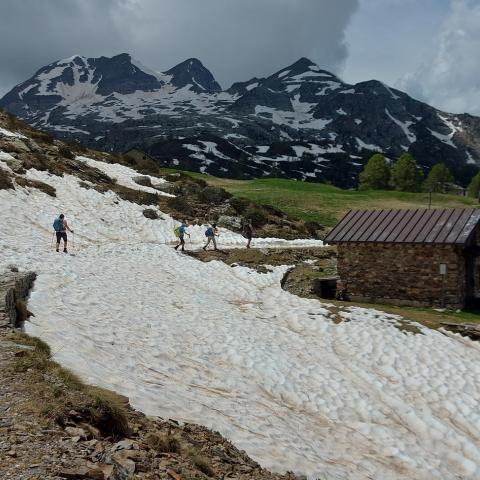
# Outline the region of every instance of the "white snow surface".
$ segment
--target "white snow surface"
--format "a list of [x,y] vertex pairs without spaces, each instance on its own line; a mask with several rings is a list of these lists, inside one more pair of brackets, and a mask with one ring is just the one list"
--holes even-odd
[[[35,189],[0,190],[0,223],[9,227],[0,229],[0,269],[12,263],[38,273],[28,306],[35,315],[26,326],[27,332],[48,341],[57,360],[89,381],[128,395],[133,405],[146,413],[204,424],[222,433],[267,468],[303,473],[312,478],[363,480],[371,479],[472,480],[480,479],[480,344],[459,336],[426,329],[416,335],[395,328],[401,318],[370,309],[352,308],[340,313],[345,321],[336,325],[329,305],[292,295],[280,288],[280,280],[287,267],[276,267],[264,275],[243,267],[230,267],[220,262],[203,263],[173,250],[169,244],[175,223],[167,214],[154,221],[142,217],[142,206],[120,200],[115,194],[80,188],[76,176],[55,177],[48,173],[29,170],[28,176],[56,186],[57,198],[52,198]],[[62,210],[76,232],[74,256],[51,252],[51,222]],[[245,244],[241,236],[222,230],[219,239],[221,246]],[[194,247],[203,244],[203,227],[190,228]]]
[[98,169],[107,175],[111,178],[116,180],[118,184],[133,189],[170,197],[175,196],[158,190],[154,188],[140,185],[134,181],[134,177],[148,177],[153,185],[161,185],[165,183],[164,179],[147,175],[143,175],[123,165],[113,163],[113,164],[92,159],[88,157],[81,156],[77,156],[76,160],[85,163],[90,166]]
[[360,150],[366,149],[367,150],[382,152],[382,149],[378,146],[374,144],[368,144],[359,138],[355,136],[357,144],[357,149]]
[[27,138],[25,135],[8,130],[0,127],[0,136],[12,137],[23,138]]

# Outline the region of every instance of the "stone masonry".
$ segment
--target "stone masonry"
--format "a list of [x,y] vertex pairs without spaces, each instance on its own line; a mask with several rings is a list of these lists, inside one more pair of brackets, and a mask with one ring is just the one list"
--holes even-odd
[[12,271],[0,275],[0,328],[9,326],[12,327],[17,327],[17,311],[16,304],[18,300],[24,300],[26,299],[36,277],[36,273],[28,272],[21,273]]
[[442,285],[442,277],[440,273],[440,264],[447,264],[447,271],[444,281],[444,289],[445,307],[460,308],[464,306],[466,282],[465,260],[460,247],[452,245],[400,244],[388,243],[339,243],[338,248],[338,273],[342,283],[347,289],[350,300],[378,303],[390,303],[400,305],[425,306],[437,306],[441,305]]

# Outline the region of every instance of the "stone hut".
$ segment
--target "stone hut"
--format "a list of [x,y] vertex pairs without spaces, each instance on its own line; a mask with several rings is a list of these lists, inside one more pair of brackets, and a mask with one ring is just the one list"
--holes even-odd
[[348,299],[355,301],[417,306],[441,306],[459,308],[477,305],[480,300],[480,238],[479,233],[480,209],[405,209],[401,210],[350,210],[325,238],[326,243],[338,245],[338,271],[340,287]]
[[138,161],[145,160],[150,160],[154,162],[156,161],[152,158],[152,157],[142,150],[134,148],[129,150],[125,152],[124,153],[125,156],[131,157]]

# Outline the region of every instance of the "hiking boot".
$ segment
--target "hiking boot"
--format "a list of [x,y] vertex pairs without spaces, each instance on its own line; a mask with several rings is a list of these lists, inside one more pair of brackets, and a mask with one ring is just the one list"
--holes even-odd
[[57,254],[59,251],[59,249],[56,249]]
[[64,248],[63,253],[67,253],[69,252],[65,249]]

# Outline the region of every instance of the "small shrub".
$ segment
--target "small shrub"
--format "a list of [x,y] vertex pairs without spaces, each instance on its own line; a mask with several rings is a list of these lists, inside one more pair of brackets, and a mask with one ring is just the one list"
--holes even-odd
[[260,227],[264,226],[267,222],[267,217],[264,212],[257,208],[250,208],[252,209],[248,209],[245,213],[245,217],[251,221],[253,227],[259,228]]
[[15,303],[16,317],[16,324],[23,324],[31,316],[31,312],[28,309],[25,301],[21,299],[17,299]]
[[189,215],[194,215],[194,209],[185,197],[177,196],[179,197],[172,197],[167,200],[167,206],[172,209],[184,214]]
[[249,207],[250,203],[248,199],[240,197],[231,197],[229,201],[230,205],[236,212],[241,214],[242,213]]
[[39,152],[34,152],[23,157],[23,167],[27,170],[34,168],[40,171],[46,171],[50,169],[50,163],[47,157],[43,153]]
[[10,175],[7,171],[0,169],[0,190],[5,189],[13,189],[14,187],[11,176]]
[[281,210],[271,205],[265,204],[267,205],[262,205],[262,207],[268,214],[279,217],[283,217],[286,215]]
[[317,231],[322,230],[325,228],[320,224],[318,222],[312,221],[308,221],[306,222],[305,223],[305,228],[308,233],[313,236],[316,236]]
[[68,147],[69,147],[71,151],[82,153],[86,153],[88,150],[89,149],[85,146],[75,141],[68,143]]
[[145,440],[148,445],[154,450],[160,453],[180,453],[181,449],[181,444],[180,440],[177,436],[165,434],[157,433],[151,433],[147,435]]
[[195,449],[191,448],[187,453],[188,457],[194,466],[201,472],[210,477],[214,477],[215,473],[207,459],[201,456]]
[[119,401],[119,397],[113,393],[97,387],[87,387],[86,392],[93,401],[83,413],[86,413],[90,424],[99,429],[103,436],[112,436],[115,438],[123,438],[129,435],[130,431],[124,405]]
[[132,189],[119,185],[114,184],[110,186],[112,190],[121,198],[126,201],[128,201],[142,205],[156,205],[158,202],[158,195],[153,193],[145,192]]
[[75,157],[75,156],[71,150],[67,147],[65,145],[61,145],[59,149],[59,153],[62,157],[73,160]]
[[164,179],[169,182],[174,183],[186,178],[186,175],[182,173],[178,172],[179,173],[172,173],[165,176]]
[[147,158],[145,159],[138,160],[136,164],[139,171],[144,174],[151,174],[156,175],[159,171],[159,167],[157,163],[151,159]]
[[200,178],[186,176],[190,179],[189,180],[201,187],[204,188],[208,186],[208,183],[204,180]]
[[49,144],[53,144],[54,142],[54,137],[46,132],[41,131],[37,130],[35,130],[30,133],[30,135],[35,141],[41,142]]
[[146,209],[142,212],[145,217],[152,220],[155,220],[159,218],[159,216],[156,210],[150,209]]
[[218,187],[211,186],[207,186],[202,190],[198,194],[199,200],[205,203],[219,204],[228,199],[232,196],[231,194],[222,188]]

